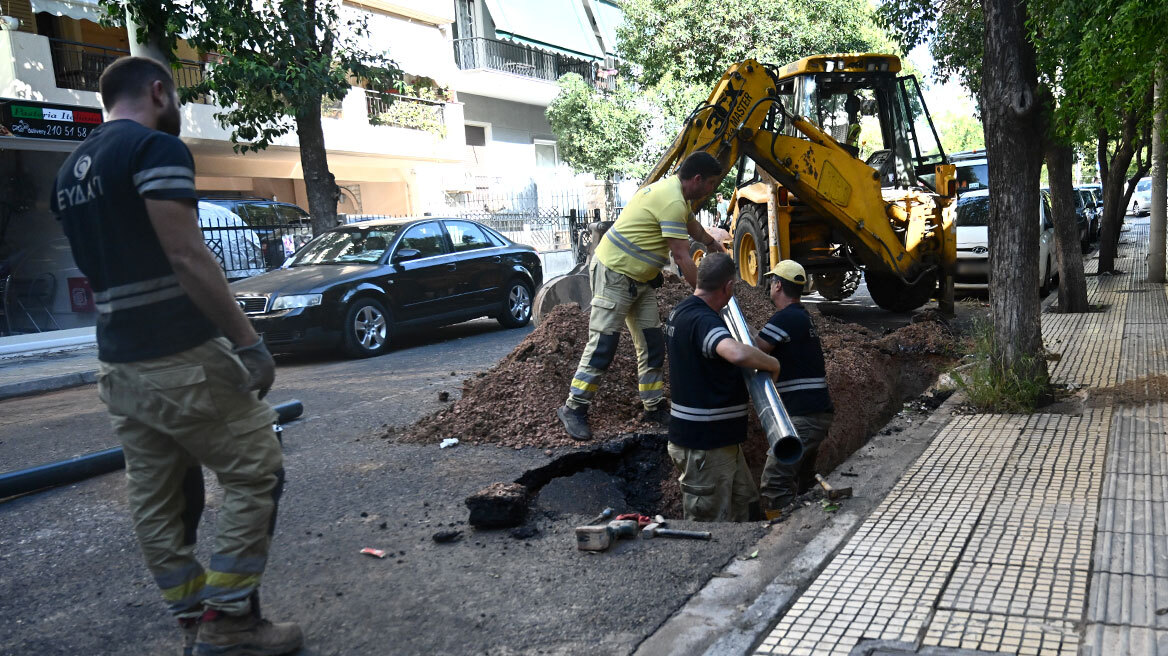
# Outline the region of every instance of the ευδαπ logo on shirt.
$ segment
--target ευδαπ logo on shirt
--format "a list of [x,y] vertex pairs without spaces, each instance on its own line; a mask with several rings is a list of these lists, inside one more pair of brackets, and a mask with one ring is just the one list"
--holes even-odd
[[76,179],[81,180],[87,175],[92,163],[91,157],[89,155],[85,155],[78,159],[73,168],[73,173]]

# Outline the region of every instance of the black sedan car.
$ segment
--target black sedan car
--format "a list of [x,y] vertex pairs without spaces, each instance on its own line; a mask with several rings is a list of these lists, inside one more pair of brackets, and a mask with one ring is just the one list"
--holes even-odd
[[407,220],[380,220],[350,224],[323,233],[304,246],[280,269],[231,284],[236,300],[273,351],[337,348],[356,358],[385,353],[394,334],[410,328],[450,324],[484,316],[496,318],[504,327],[520,327],[530,322],[533,292],[542,282],[542,266],[534,248],[514,243],[483,224],[464,219],[427,218]]

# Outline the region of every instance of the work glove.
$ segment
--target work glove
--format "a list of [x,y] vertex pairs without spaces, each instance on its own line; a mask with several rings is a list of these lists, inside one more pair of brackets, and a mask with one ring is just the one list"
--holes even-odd
[[275,376],[275,362],[261,337],[256,343],[249,346],[235,347],[233,351],[240,359],[248,371],[249,378],[246,384],[239,391],[244,392],[257,389],[259,399],[263,399],[273,385]]

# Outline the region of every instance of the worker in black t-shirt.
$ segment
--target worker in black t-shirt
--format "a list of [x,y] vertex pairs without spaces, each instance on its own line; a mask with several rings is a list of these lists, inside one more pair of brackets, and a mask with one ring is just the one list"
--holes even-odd
[[671,404],[668,453],[678,469],[685,518],[694,521],[745,521],[762,518],[758,503],[758,491],[745,460],[741,446],[746,439],[749,395],[739,366],[779,374],[779,361],[756,348],[733,339],[718,312],[726,306],[733,294],[735,267],[732,259],[723,252],[706,255],[697,270],[697,284],[694,294],[677,305],[671,313],[665,328],[670,369]]
[[[205,245],[197,218],[194,162],[185,144],[177,138],[181,123],[178,98],[169,69],[150,59],[127,56],[107,67],[98,83],[108,117],[68,158],[56,176],[50,203],[70,243],[76,264],[89,279],[97,305],[98,389],[124,451],[128,497],[135,532],[147,564],[162,595],[184,630],[184,654],[283,654],[297,650],[304,641],[299,627],[291,623],[273,624],[259,617],[258,588],[266,563],[284,476],[280,446],[272,427],[277,415],[262,398],[274,382],[275,362],[231,294],[220,266]],[[223,490],[214,550],[207,570],[196,559],[196,532],[204,503],[202,466],[214,471]]]
[[778,310],[759,332],[757,343],[761,350],[776,356],[783,370],[776,382],[776,388],[804,447],[802,459],[797,463],[784,466],[769,454],[762,476],[761,495],[768,514],[780,511],[794,501],[796,495],[808,489],[814,480],[816,454],[831,425],[834,410],[828,389],[822,347],[811,317],[799,300],[807,279],[803,266],[792,260],[782,260],[766,275],[771,276],[770,297]]

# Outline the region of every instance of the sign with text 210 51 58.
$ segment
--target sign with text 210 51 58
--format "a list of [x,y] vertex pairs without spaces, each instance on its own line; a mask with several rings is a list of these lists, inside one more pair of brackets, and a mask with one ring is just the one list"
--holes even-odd
[[14,99],[0,99],[0,136],[7,136],[72,141],[80,141],[85,139],[93,129],[102,123],[102,113],[98,110],[89,108],[50,104]]

